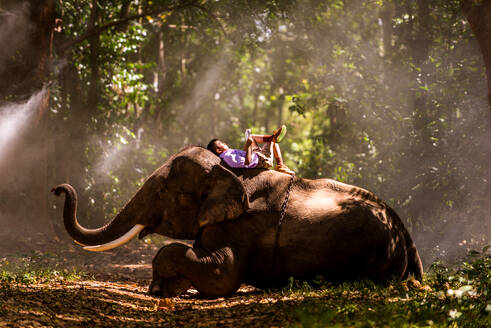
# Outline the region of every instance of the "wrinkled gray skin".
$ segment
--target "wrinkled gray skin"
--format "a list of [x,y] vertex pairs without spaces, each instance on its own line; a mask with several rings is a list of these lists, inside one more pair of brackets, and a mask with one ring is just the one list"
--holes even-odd
[[79,225],[76,218],[76,192],[67,184],[54,188],[55,194],[65,193],[64,221],[66,229],[75,240],[84,245],[97,245],[111,241],[121,236],[136,224],[147,226],[140,234],[140,238],[149,233],[156,233],[179,239],[195,239],[193,248],[178,242],[162,247],[153,261],[153,279],[148,290],[152,295],[170,297],[179,295],[193,285],[204,297],[219,297],[233,294],[243,282],[259,287],[279,285],[292,276],[301,279],[322,275],[331,280],[344,280],[364,277],[380,281],[396,278],[405,279],[411,272],[420,280],[423,271],[420,258],[410,236],[397,214],[381,200],[366,190],[327,179],[314,180],[295,178],[279,240],[276,260],[273,264],[275,237],[281,206],[285,198],[290,176],[272,170],[256,169],[228,169],[221,165],[218,157],[202,147],[188,147],[173,156],[151,175],[141,188],[118,215],[107,225],[98,229],[88,230]]

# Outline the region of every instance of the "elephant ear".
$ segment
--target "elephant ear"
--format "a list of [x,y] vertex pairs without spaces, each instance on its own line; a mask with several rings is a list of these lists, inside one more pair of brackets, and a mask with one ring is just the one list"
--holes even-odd
[[249,208],[249,204],[248,197],[243,184],[234,173],[222,166],[223,165],[214,165],[210,173],[206,177],[201,192],[202,205],[201,205],[198,216],[200,227],[210,224],[214,224],[226,220],[236,218]]

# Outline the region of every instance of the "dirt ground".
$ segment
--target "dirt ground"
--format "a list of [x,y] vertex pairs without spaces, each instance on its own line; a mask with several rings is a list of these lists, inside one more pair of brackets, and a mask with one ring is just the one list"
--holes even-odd
[[126,282],[116,282],[91,280],[53,284],[36,284],[20,288],[14,288],[0,293],[0,297],[6,302],[1,310],[0,327],[157,327],[282,327],[290,320],[284,313],[290,313],[289,309],[298,301],[286,298],[279,301],[264,299],[261,292],[244,285],[235,296],[224,299],[203,299],[198,296],[196,291],[191,289],[185,295],[169,300],[160,300],[146,295],[147,286]]
[[280,290],[259,290],[253,287],[244,285],[232,297],[213,299],[202,298],[194,288],[179,297],[168,299],[153,298],[147,294],[147,287],[151,279],[151,262],[161,245],[147,244],[141,241],[135,241],[109,252],[95,253],[85,251],[69,240],[56,240],[48,242],[42,238],[8,238],[0,235],[0,327],[431,327],[491,327],[491,304],[489,300],[489,259],[485,256],[457,278],[445,273],[446,269],[427,281],[430,286],[395,281],[388,285],[377,285],[369,281],[357,281],[338,284],[324,284],[320,288],[297,282]]
[[228,298],[206,299],[199,296],[197,290],[191,289],[182,296],[170,299],[157,299],[146,294],[151,277],[151,260],[160,247],[139,242],[133,242],[128,246],[124,246],[110,252],[94,253],[81,250],[80,247],[63,242],[41,243],[36,251],[30,250],[29,240],[24,244],[19,244],[13,253],[11,242],[7,249],[0,244],[0,264],[4,270],[30,272],[36,272],[36,276],[43,277],[43,270],[47,270],[46,281],[21,281],[2,283],[0,290],[0,327],[172,327],[276,327],[285,326],[291,319],[286,315],[299,300],[294,297],[286,297],[279,299],[267,298],[262,291],[246,285],[242,286],[236,295]]

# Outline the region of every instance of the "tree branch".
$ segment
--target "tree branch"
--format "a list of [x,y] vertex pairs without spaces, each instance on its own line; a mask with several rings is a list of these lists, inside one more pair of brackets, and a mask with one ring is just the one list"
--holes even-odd
[[196,8],[204,12],[209,16],[217,23],[225,37],[226,39],[227,37],[227,32],[226,32],[224,27],[220,21],[219,21],[218,17],[211,13],[209,9],[199,4],[191,4],[191,6]]
[[96,26],[89,28],[86,32],[79,36],[62,44],[58,47],[58,51],[63,54],[75,45],[93,36],[98,35],[110,28],[122,25],[134,20],[144,17],[149,16],[154,16],[164,12],[177,10],[182,9],[187,7],[198,6],[189,1],[182,4],[169,8],[165,8],[156,9],[144,12],[143,13],[130,16],[107,23],[100,26]]

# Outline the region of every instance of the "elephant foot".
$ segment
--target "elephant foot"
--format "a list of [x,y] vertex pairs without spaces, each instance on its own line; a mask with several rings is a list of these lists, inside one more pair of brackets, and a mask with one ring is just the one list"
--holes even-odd
[[191,286],[191,282],[185,278],[179,277],[173,277],[173,278],[153,280],[149,286],[149,293],[151,296],[164,298],[173,297],[180,295],[187,291]]
[[225,247],[213,252],[201,249],[196,249],[180,243],[173,243],[162,247],[155,257],[152,262],[153,272],[153,279],[149,289],[149,293],[154,296],[163,297],[171,297],[179,295],[183,293],[192,285],[202,295],[208,297],[221,297],[230,295],[237,291],[240,286],[242,281],[241,274],[242,271],[239,265],[238,256],[233,254],[233,250],[229,247]]

